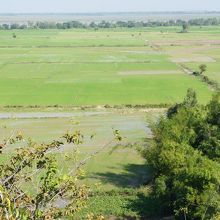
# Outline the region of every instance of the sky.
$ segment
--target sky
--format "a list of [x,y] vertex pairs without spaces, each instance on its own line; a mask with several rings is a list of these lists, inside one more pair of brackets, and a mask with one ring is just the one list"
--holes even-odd
[[0,13],[60,13],[80,13],[111,12],[123,12],[156,11],[210,11],[214,10],[216,11],[220,11],[220,0],[0,0],[1,5],[0,8]]

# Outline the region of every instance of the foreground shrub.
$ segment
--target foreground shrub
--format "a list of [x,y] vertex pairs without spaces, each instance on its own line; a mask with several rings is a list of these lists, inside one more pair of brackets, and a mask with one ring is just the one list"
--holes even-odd
[[87,187],[77,183],[77,179],[81,176],[80,165],[74,162],[67,172],[62,172],[58,168],[58,159],[55,155],[64,144],[73,144],[73,155],[77,146],[77,145],[81,143],[83,137],[79,131],[72,134],[66,134],[62,140],[63,141],[54,141],[49,144],[41,144],[35,143],[29,140],[26,146],[21,148],[17,148],[11,156],[8,156],[7,149],[11,144],[15,144],[23,139],[22,133],[18,133],[16,137],[11,137],[1,144],[1,155],[0,178],[0,219],[54,219],[63,216],[71,216],[82,207],[84,206],[87,198]]

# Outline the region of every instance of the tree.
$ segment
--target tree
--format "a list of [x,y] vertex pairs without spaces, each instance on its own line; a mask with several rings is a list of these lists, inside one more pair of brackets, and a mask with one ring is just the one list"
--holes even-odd
[[10,29],[19,29],[20,27],[20,25],[15,23],[13,24],[11,24]]
[[189,28],[189,27],[188,23],[183,23],[182,28],[182,33],[187,33]]
[[202,64],[199,66],[200,72],[200,74],[204,74],[202,73],[206,72],[207,68],[208,67],[204,64]]
[[94,22],[91,22],[89,25],[89,27],[94,28],[98,27],[96,26],[98,25]]
[[2,25],[3,29],[8,30],[10,29],[10,25],[6,24],[4,24]]
[[205,106],[201,106],[197,104],[195,91],[188,90],[187,96],[182,104],[178,104],[178,110],[174,112],[170,118],[161,118],[159,122],[152,128],[154,136],[153,144],[142,152],[153,172],[152,180],[154,181],[153,196],[157,198],[163,214],[175,215],[176,219],[211,219],[220,213],[220,175],[219,171],[220,167],[220,125],[217,118],[218,117],[220,106],[219,98],[215,95],[209,105]]
[[187,93],[185,98],[183,102],[183,106],[187,108],[191,108],[196,107],[197,103],[198,104],[196,92],[192,89],[191,88],[187,90]]
[[214,95],[211,101],[207,107],[208,109],[208,122],[215,126],[217,126],[220,130],[220,94],[218,91],[218,93]]
[[183,102],[184,103],[176,104],[174,105],[169,108],[167,112],[167,116],[170,120],[172,117],[172,116],[176,115],[178,113],[179,109],[184,108],[182,107],[188,108],[192,108],[197,106],[198,104],[197,96],[195,91],[191,88],[187,90],[187,93],[185,98]]

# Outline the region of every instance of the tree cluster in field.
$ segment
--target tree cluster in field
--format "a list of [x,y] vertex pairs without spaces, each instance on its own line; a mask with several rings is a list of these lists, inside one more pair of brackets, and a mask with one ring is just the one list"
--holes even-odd
[[204,71],[205,73],[207,69],[207,65],[203,64],[202,63],[199,67],[199,71],[194,71],[193,74],[194,76],[198,77],[204,82],[216,90],[220,90],[220,86],[218,82],[209,78],[207,75],[203,75]]
[[190,19],[189,21],[181,20],[181,19],[165,21],[124,21],[110,22],[106,21],[98,22],[92,22],[88,24],[83,22],[77,21],[72,21],[60,23],[52,22],[40,22],[32,23],[34,22],[29,22],[26,24],[21,24],[17,23],[11,24],[4,24],[0,25],[0,29],[8,30],[21,29],[29,29],[27,28],[34,29],[75,29],[79,28],[81,29],[85,29],[112,28],[136,28],[147,27],[180,26],[186,25],[197,26],[203,26],[220,25],[220,19],[218,18],[197,18],[195,19]]
[[172,215],[179,219],[193,219],[197,220],[204,219],[219,219],[220,215],[220,124],[220,94],[214,95],[210,103],[205,106],[198,105],[196,94],[193,90],[189,89],[186,97],[183,103],[177,104],[169,109],[166,117],[162,117],[152,128],[154,137],[149,147],[142,152],[147,161],[148,165],[152,171],[153,190],[152,195],[157,201],[162,215]]

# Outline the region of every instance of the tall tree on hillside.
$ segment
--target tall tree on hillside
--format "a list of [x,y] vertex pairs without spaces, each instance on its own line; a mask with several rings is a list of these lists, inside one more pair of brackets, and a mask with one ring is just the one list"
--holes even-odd
[[187,96],[183,103],[179,104],[170,111],[169,117],[162,119],[152,128],[154,136],[152,145],[143,151],[143,156],[147,159],[147,163],[153,172],[153,196],[158,202],[158,207],[161,207],[161,215],[173,215],[178,219],[206,220],[215,219],[219,219],[220,207],[220,134],[220,123],[219,121],[220,99],[218,95],[214,96],[209,105],[205,106],[201,106],[197,104],[196,95],[192,90],[188,90]]

